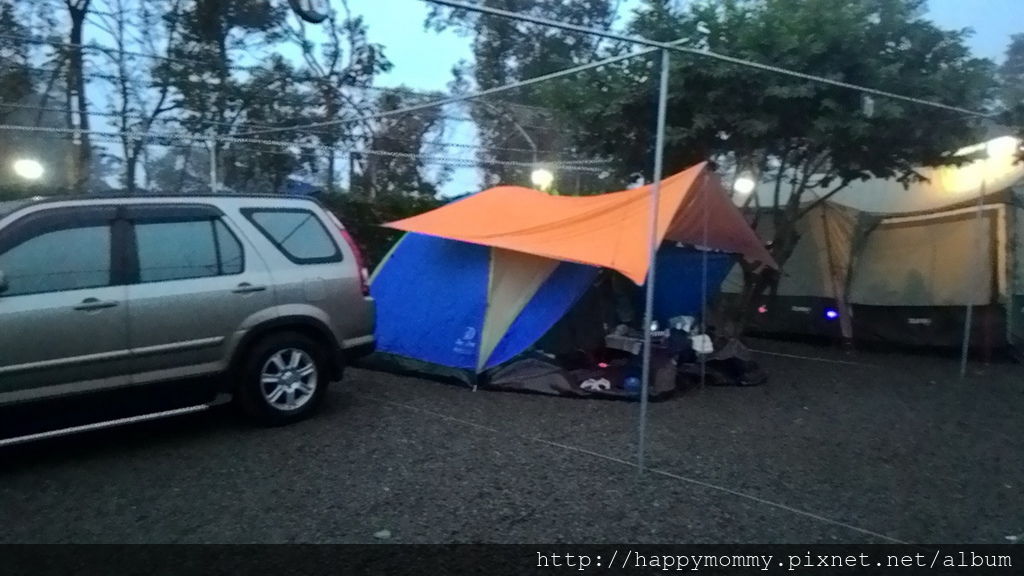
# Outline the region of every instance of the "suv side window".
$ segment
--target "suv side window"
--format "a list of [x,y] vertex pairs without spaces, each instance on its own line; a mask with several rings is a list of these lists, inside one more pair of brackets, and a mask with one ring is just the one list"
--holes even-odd
[[138,256],[139,282],[144,283],[240,274],[243,269],[242,248],[237,239],[221,221],[214,219],[193,219],[186,220],[146,222],[136,222],[134,226]]
[[288,259],[297,264],[312,264],[340,262],[343,256],[334,241],[320,220],[312,211],[304,209],[247,209],[242,212]]
[[111,285],[112,268],[111,263],[111,228],[109,224],[93,223],[94,224],[48,230],[30,237],[0,253],[0,266],[9,284],[3,296],[12,296],[102,287]]

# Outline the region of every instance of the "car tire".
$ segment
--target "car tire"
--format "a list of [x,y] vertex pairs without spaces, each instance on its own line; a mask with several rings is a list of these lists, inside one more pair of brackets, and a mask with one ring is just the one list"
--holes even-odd
[[329,365],[323,346],[307,336],[293,332],[282,332],[263,338],[250,349],[238,375],[237,396],[239,406],[247,417],[258,424],[268,426],[286,425],[306,418],[315,411],[324,398],[330,377]]

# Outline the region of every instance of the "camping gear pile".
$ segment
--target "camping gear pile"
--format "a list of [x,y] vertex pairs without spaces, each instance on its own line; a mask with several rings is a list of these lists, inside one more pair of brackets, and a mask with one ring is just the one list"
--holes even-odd
[[[634,189],[590,197],[560,197],[525,188],[497,187],[388,226],[406,232],[375,272],[370,289],[378,304],[377,357],[372,360],[374,367],[454,380],[485,388],[588,397],[635,398],[639,393],[643,351],[643,287],[648,271],[651,185]],[[753,365],[726,342],[720,343],[731,357],[716,355],[713,338],[699,332],[700,318],[738,256],[757,266],[777,266],[725,192],[717,176],[701,163],[661,182],[658,221],[654,321],[665,328],[652,334],[650,398],[664,397],[676,389],[683,375],[699,364],[706,377],[713,362],[721,363],[721,380],[737,383],[763,382]],[[741,369],[734,378],[727,378],[729,363]]]

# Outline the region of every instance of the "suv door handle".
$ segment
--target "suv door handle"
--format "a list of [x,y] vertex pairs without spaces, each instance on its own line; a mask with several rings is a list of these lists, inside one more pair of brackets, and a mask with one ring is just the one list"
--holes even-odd
[[73,308],[76,310],[83,311],[90,311],[114,307],[118,305],[118,302],[114,301],[102,301],[96,298],[87,298]]
[[252,285],[246,282],[242,282],[232,291],[237,294],[243,294],[259,292],[267,290],[265,286],[260,286]]

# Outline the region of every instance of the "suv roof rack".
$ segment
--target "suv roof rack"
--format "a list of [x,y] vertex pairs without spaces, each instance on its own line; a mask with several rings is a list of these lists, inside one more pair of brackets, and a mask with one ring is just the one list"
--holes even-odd
[[302,200],[314,203],[326,209],[326,205],[317,198],[308,196],[296,196],[277,194],[240,193],[224,192],[226,193],[175,194],[171,193],[148,194],[109,193],[77,195],[65,194],[49,196],[37,196],[7,201],[0,201],[0,216],[4,216],[27,206],[50,203],[84,200],[115,200],[138,199],[203,199],[238,198]]

